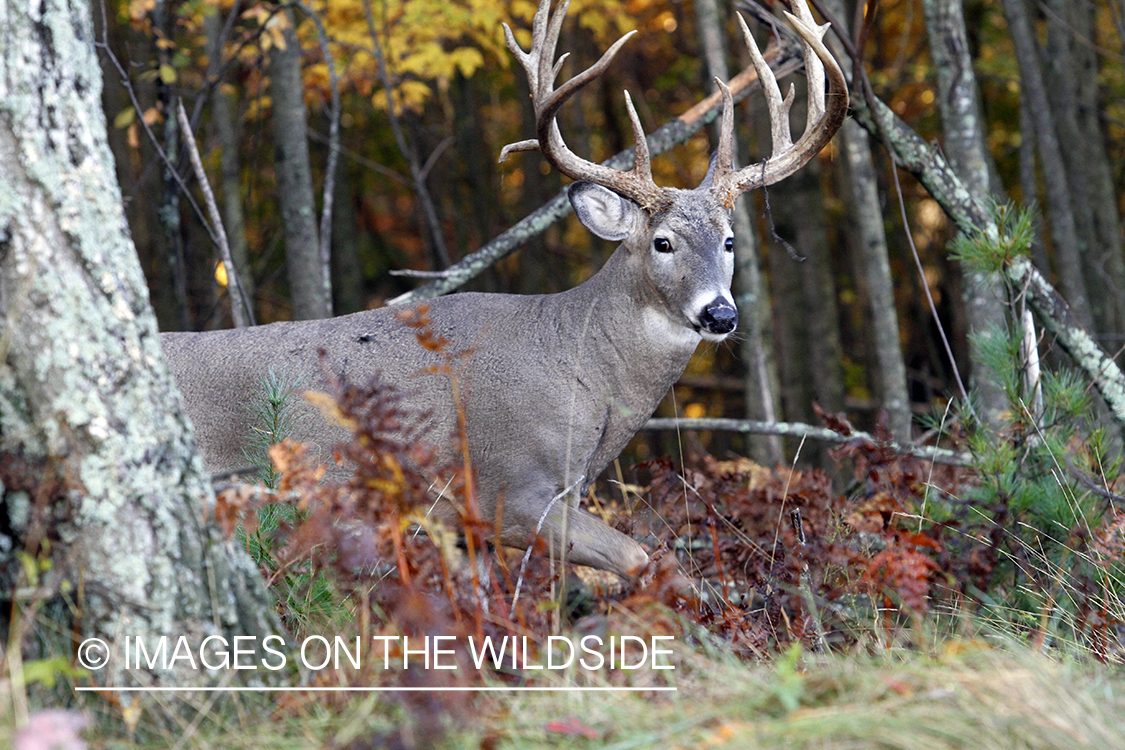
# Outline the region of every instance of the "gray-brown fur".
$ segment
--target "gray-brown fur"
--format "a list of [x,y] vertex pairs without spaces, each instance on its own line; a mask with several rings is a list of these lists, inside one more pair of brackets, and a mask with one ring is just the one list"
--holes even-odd
[[[680,375],[703,336],[683,311],[693,298],[729,297],[732,253],[723,246],[731,231],[725,210],[716,211],[706,190],[683,192],[680,204],[653,227],[642,210],[602,188],[580,185],[573,190],[587,222],[605,234],[603,209],[580,196],[592,191],[619,211],[611,220],[635,224],[633,240],[625,242],[598,273],[582,285],[560,294],[529,296],[464,293],[429,301],[429,313],[435,332],[450,339],[449,352],[469,351],[461,377],[470,447],[484,518],[494,520],[497,498],[503,497],[502,543],[526,548],[550,500],[574,484],[580,495],[624,448]],[[302,389],[325,389],[328,383],[317,350],[326,349],[328,372],[365,383],[375,372],[402,391],[411,410],[432,415],[428,435],[443,460],[454,459],[456,416],[448,376],[421,372],[438,358],[418,344],[414,331],[395,318],[399,308],[385,308],[327,320],[279,323],[247,329],[163,335],[164,348],[183,394],[208,468],[214,473],[244,467],[243,451],[251,425],[247,405],[259,400],[262,380],[270,370]],[[640,545],[582,511],[570,512],[568,559],[628,576],[648,561]],[[309,415],[299,423],[297,438],[313,441],[326,458],[331,445],[347,437],[308,406]],[[563,502],[559,500],[540,531],[545,538],[561,538]],[[670,254],[652,248],[654,233],[679,246]]]

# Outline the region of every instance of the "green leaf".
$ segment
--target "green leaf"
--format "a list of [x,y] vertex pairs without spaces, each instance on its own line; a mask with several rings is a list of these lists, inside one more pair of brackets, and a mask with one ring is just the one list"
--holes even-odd
[[120,111],[115,117],[113,123],[115,129],[124,129],[130,126],[136,119],[136,110],[131,106]]
[[41,683],[49,689],[54,687],[59,677],[66,677],[77,678],[87,675],[87,671],[72,664],[67,657],[58,656],[53,658],[35,660],[24,663],[23,669],[25,684]]
[[15,554],[23,567],[26,584],[30,586],[38,586],[39,578],[39,569],[34,557],[24,551],[19,551]]

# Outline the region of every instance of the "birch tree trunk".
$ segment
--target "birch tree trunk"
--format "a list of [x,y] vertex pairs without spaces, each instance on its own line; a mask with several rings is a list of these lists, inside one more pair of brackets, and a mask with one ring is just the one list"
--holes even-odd
[[[955,173],[971,192],[981,196],[992,194],[990,175],[990,158],[985,140],[977,83],[970,55],[964,18],[962,0],[925,0],[924,7],[932,57],[937,76],[939,106],[942,120],[943,148]],[[963,298],[968,314],[970,336],[978,336],[1004,323],[1004,308],[999,278],[965,269]],[[978,339],[970,338],[970,380],[980,408],[978,414],[987,426],[999,425],[1007,403],[1003,393],[983,367]]]
[[260,636],[281,631],[258,571],[241,550],[224,540],[213,522],[214,500],[176,391],[166,368],[145,282],[126,224],[100,103],[101,83],[89,6],[77,0],[0,4],[0,336],[0,534],[0,597],[10,597],[23,569],[13,557],[20,551],[50,559],[51,565],[38,585],[42,596],[72,603],[55,609],[79,621],[62,623],[54,632],[98,636],[112,646],[109,667],[92,675],[102,685],[127,681],[115,642],[122,636],[186,635],[195,645],[206,634]]
[[332,317],[330,270],[324,267],[320,260],[316,209],[312,184],[307,133],[307,116],[303,93],[300,44],[295,32],[292,10],[286,10],[284,16],[288,22],[284,31],[285,49],[271,48],[269,66],[278,196],[284,226],[287,272],[295,320]]
[[[740,195],[735,202],[733,220],[736,242],[735,246],[736,262],[735,292],[740,310],[741,355],[745,369],[744,383],[745,415],[747,419],[770,422],[777,421],[777,405],[773,383],[777,380],[775,362],[763,331],[771,330],[769,297],[761,272],[756,237],[747,204],[748,196]],[[730,78],[719,8],[717,0],[694,0],[701,45],[709,80],[718,79],[725,82]],[[783,459],[780,437],[775,436],[751,436],[749,440],[749,452],[752,458],[767,465],[775,464]],[[734,147],[737,155],[737,141]]]

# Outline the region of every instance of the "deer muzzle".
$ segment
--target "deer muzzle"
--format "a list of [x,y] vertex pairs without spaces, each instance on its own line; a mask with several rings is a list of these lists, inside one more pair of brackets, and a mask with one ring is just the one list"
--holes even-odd
[[705,306],[699,318],[701,327],[704,332],[720,336],[724,336],[734,330],[738,323],[738,310],[732,306],[728,300],[722,297],[717,297]]

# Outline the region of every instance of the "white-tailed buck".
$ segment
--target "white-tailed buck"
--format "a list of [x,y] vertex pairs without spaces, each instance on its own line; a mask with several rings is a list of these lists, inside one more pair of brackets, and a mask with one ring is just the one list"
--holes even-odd
[[[554,84],[563,59],[555,60],[555,49],[568,1],[550,15],[550,0],[542,0],[534,18],[530,51],[524,53],[505,24],[508,45],[527,72],[537,121],[537,139],[508,146],[507,151],[539,149],[556,169],[574,180],[568,194],[581,222],[597,236],[622,243],[599,272],[575,289],[552,295],[457,294],[426,302],[435,332],[449,339],[452,351],[471,350],[459,379],[482,516],[498,525],[502,544],[526,549],[537,532],[571,561],[631,577],[649,560],[640,544],[584,512],[567,509],[563,495],[580,496],[642,426],[680,376],[700,341],[721,342],[735,329],[738,317],[729,289],[734,265],[730,208],[739,193],[779,181],[799,169],[820,151],[843,121],[848,102],[843,74],[821,41],[825,28],[815,25],[804,0],[794,0],[800,17],[788,17],[804,41],[810,103],[806,132],[793,144],[787,119],[793,91],[784,99],[743,21],[742,29],[764,88],[772,122],[773,154],[765,161],[736,171],[732,146],[733,102],[725,85],[720,143],[705,181],[693,191],[659,187],[654,183],[645,136],[627,93],[626,100],[636,142],[634,168],[621,172],[580,158],[565,146],[554,117],[566,100],[605,70],[630,33],[613,45],[595,65],[556,88]],[[364,383],[376,372],[405,395],[405,403],[432,419],[431,439],[452,459],[458,420],[449,377],[422,372],[439,361],[396,316],[398,309],[385,308],[336,318],[212,332],[164,334],[164,348],[187,405],[207,467],[216,473],[244,467],[243,446],[250,429],[248,411],[267,372],[283,375],[303,388],[324,389],[326,379],[317,349],[325,348],[330,371]],[[316,415],[303,420],[296,437],[314,442],[324,451],[347,436]],[[435,511],[448,518],[455,513],[441,502]],[[495,519],[499,498],[503,517]]]

